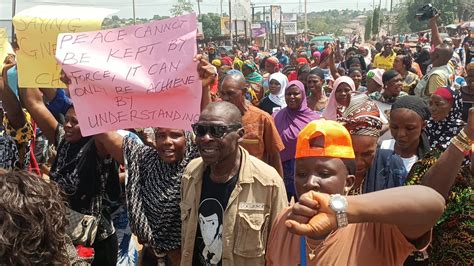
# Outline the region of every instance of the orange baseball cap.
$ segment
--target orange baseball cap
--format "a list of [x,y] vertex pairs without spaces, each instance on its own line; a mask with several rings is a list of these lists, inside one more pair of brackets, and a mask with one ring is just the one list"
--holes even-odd
[[[346,128],[337,122],[329,120],[319,119],[321,120],[316,120],[309,123],[304,127],[298,135],[295,158],[314,157],[326,157],[350,159],[354,159],[355,157],[352,145],[351,137]],[[311,140],[320,136],[324,136],[324,143],[323,147],[315,147],[310,144]]]

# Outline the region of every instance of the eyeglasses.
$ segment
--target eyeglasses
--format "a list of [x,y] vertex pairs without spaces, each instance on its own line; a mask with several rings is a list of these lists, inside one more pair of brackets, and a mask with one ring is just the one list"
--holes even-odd
[[207,134],[209,133],[213,138],[217,138],[221,139],[222,138],[228,133],[239,129],[242,128],[242,124],[224,125],[207,125],[199,124],[195,123],[197,124],[192,124],[192,128],[194,133],[197,137],[203,137]]

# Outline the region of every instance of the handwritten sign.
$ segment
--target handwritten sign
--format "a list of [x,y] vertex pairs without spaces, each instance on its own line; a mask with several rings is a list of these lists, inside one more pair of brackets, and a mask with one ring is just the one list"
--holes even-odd
[[1,65],[4,61],[7,55],[10,54],[14,53],[12,48],[8,40],[8,37],[6,28],[0,28],[0,63]]
[[19,87],[66,88],[65,84],[61,82],[59,78],[61,69],[55,59],[56,41],[59,33],[91,31],[101,29],[101,25],[104,18],[115,11],[108,9],[71,6],[35,6],[35,7],[21,11],[13,18],[13,22],[18,42],[20,49],[17,55],[19,82]]
[[187,129],[198,119],[202,92],[201,85],[193,58],[196,53],[196,40],[197,22],[194,14],[187,15],[140,25],[93,32],[59,34],[56,56],[65,72],[71,80],[69,88],[81,128],[81,132],[85,136],[118,129],[147,127],[152,126]]

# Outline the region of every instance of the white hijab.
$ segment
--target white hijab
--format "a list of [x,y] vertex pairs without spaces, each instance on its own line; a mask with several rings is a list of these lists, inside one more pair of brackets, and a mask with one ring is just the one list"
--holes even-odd
[[269,78],[269,85],[271,81],[272,80],[276,80],[280,85],[280,90],[278,94],[274,94],[270,93],[268,97],[274,103],[278,105],[282,108],[286,107],[285,94],[285,90],[288,83],[288,80],[286,76],[280,72],[276,72],[276,73],[271,74]]

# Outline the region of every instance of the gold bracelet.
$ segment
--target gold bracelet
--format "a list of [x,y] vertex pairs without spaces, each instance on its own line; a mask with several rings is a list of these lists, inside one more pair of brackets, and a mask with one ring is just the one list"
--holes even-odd
[[471,145],[472,143],[473,145],[473,142],[467,135],[464,129],[465,128],[463,128],[458,135],[460,135],[463,140],[465,140],[466,143]]
[[458,136],[456,136],[452,138],[452,142],[453,141],[458,144],[462,146],[463,148],[467,150],[468,149],[470,149],[470,145],[468,144],[464,141]]
[[467,153],[471,150],[471,146],[466,144],[459,140],[460,139],[456,136],[451,139],[451,143],[463,153]]

